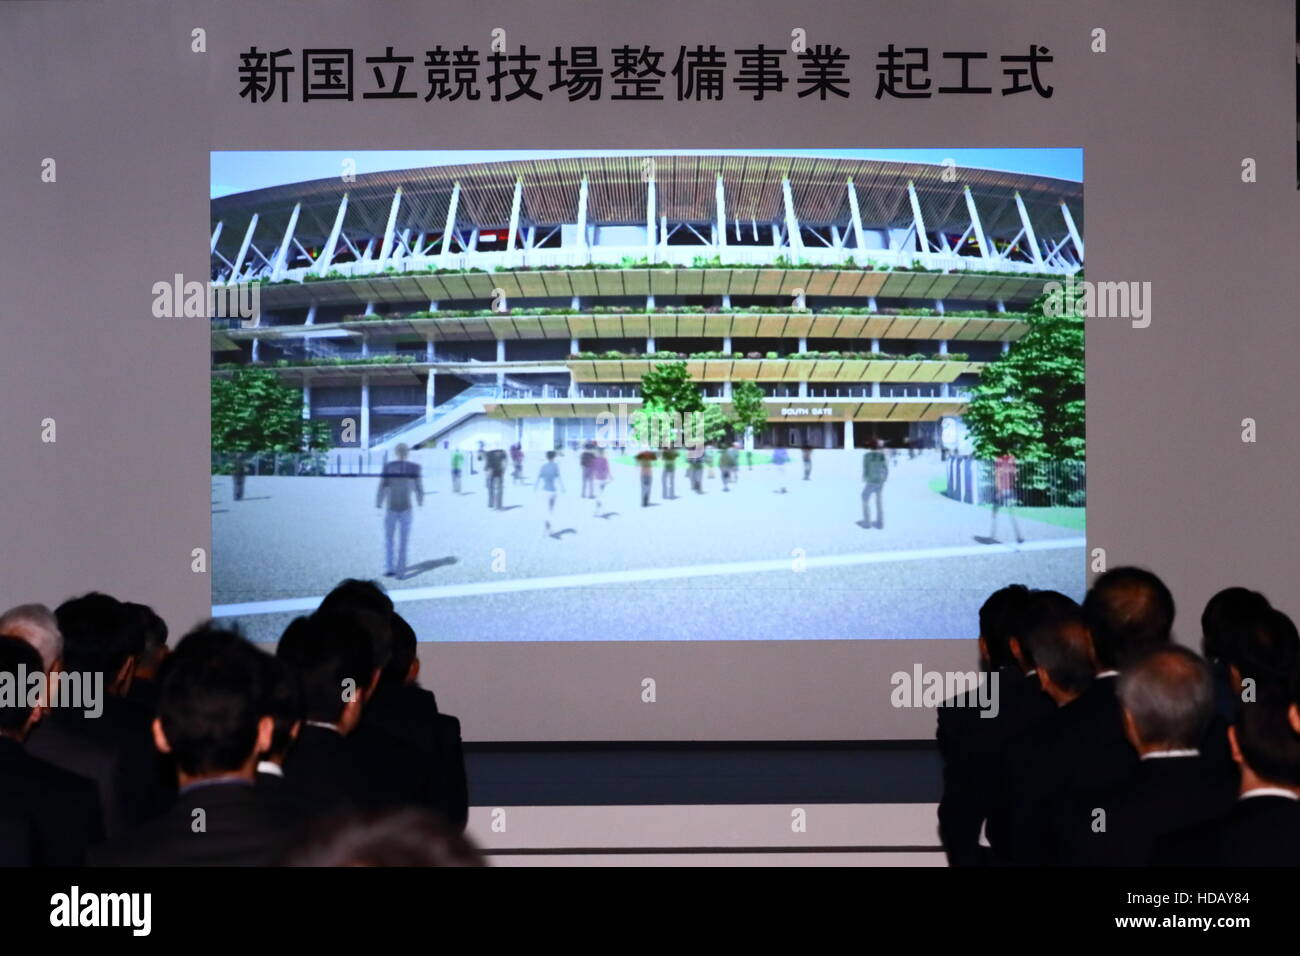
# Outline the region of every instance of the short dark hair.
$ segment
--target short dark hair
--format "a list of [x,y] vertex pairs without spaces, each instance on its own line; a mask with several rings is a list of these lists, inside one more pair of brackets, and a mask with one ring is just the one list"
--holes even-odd
[[392,600],[376,582],[357,579],[344,579],[322,601],[316,612],[332,615],[350,614],[370,637],[373,668],[380,671],[386,666],[392,652],[392,634],[391,619],[394,609]]
[[123,606],[133,625],[139,633],[141,642],[141,651],[154,654],[167,643],[168,629],[164,620],[148,605],[126,601]]
[[300,625],[295,622],[296,636],[290,644],[282,640],[276,654],[287,665],[297,681],[305,719],[333,723],[339,720],[345,705],[343,692],[345,683],[350,680],[359,692],[368,686],[373,674],[371,638],[351,615],[318,612]]
[[27,695],[28,685],[24,682],[19,684],[20,670],[28,676],[45,673],[40,655],[33,646],[21,638],[0,635],[0,674],[9,675],[15,684],[14,700],[10,703],[3,702],[6,695],[0,695],[0,735],[19,735],[26,726],[32,712]]
[[1266,689],[1271,694],[1285,694],[1300,660],[1300,635],[1290,617],[1280,610],[1270,608],[1258,618],[1236,629],[1236,640],[1225,658],[1226,663],[1234,666],[1242,680],[1254,680],[1258,693]]
[[993,592],[980,608],[979,615],[980,634],[984,639],[991,669],[996,670],[1016,663],[1010,649],[1010,637],[1020,637],[1017,629],[1024,606],[1031,592],[1024,584],[1012,584]]
[[1214,711],[1214,690],[1212,673],[1208,664],[1190,649],[1172,643],[1150,650],[1128,663],[1119,678],[1116,690],[1121,704],[1131,717],[1141,741],[1147,745],[1162,744],[1177,748],[1193,748],[1199,746]]
[[1263,594],[1243,587],[1230,587],[1221,590],[1211,597],[1204,608],[1201,618],[1203,652],[1208,660],[1229,662],[1235,657],[1242,627],[1247,627],[1263,618],[1271,609],[1271,604]]
[[1238,704],[1234,727],[1238,746],[1245,764],[1262,780],[1290,787],[1300,786],[1300,740],[1289,722],[1287,701],[1281,697],[1265,696],[1254,702],[1242,702]]
[[1077,694],[1087,689],[1095,674],[1087,628],[1079,605],[1063,593],[1049,590],[1033,591],[1026,602],[1021,620],[1021,642],[1028,647],[1034,666],[1048,676],[1053,683],[1068,693]]
[[476,847],[465,837],[446,826],[440,818],[425,810],[407,808],[375,814],[355,814],[329,818],[313,826],[286,856],[283,865],[307,867],[471,867],[486,866],[486,862]]
[[108,681],[115,677],[129,659],[144,649],[144,635],[134,627],[131,614],[123,603],[107,594],[92,592],[82,596],[67,600],[56,609],[55,616],[64,639],[64,664],[67,671],[102,672]]
[[188,775],[202,775],[232,771],[243,766],[254,753],[260,719],[265,713],[264,654],[234,631],[203,625],[185,636],[167,660],[159,686],[158,716],[177,766]]
[[263,658],[264,672],[263,676],[265,697],[264,711],[273,719],[273,732],[271,742],[266,754],[272,757],[284,757],[293,741],[293,729],[303,718],[303,708],[298,686],[295,680],[291,679],[290,670],[283,660],[264,653]]
[[383,686],[400,686],[406,679],[417,653],[417,636],[407,621],[400,614],[394,613],[391,616],[392,634],[391,653],[381,675],[380,681]]
[[1120,567],[1107,572],[1097,579],[1088,592],[1083,605],[1085,619],[1091,631],[1099,665],[1108,668],[1116,668],[1149,648],[1170,641],[1175,610],[1172,594],[1160,578],[1148,570],[1135,567]]

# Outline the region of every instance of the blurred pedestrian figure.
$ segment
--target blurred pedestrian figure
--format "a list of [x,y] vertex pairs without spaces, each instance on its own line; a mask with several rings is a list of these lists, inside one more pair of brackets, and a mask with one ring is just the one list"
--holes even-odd
[[233,500],[238,501],[243,499],[247,469],[246,461],[242,452],[236,452],[234,458],[232,469],[232,480]]
[[513,467],[512,479],[513,483],[518,484],[523,482],[524,454],[521,443],[517,442],[510,447],[510,457]]
[[537,479],[534,485],[535,492],[540,488],[547,493],[547,516],[544,523],[544,535],[550,535],[552,530],[551,519],[553,515],[557,496],[557,486],[559,492],[564,492],[564,486],[558,465],[555,460],[557,452],[553,451],[546,452],[546,461],[540,468]]
[[805,444],[802,448],[803,472],[803,480],[810,480],[812,465],[812,457],[813,449],[811,445]]
[[648,507],[650,502],[653,474],[653,463],[658,457],[655,452],[648,449],[639,453],[635,456],[640,468],[641,501],[642,507]]
[[993,496],[990,538],[996,539],[998,512],[1000,507],[1005,508],[1018,544],[1024,542],[1019,530],[1014,509],[1016,502],[1017,468],[1016,459],[1008,452],[995,459],[993,463],[994,492]]
[[778,447],[773,451],[772,458],[772,462],[776,469],[777,473],[777,478],[779,487],[777,493],[787,493],[786,480],[786,465],[789,459],[788,451],[783,447]]
[[385,464],[377,492],[376,507],[384,510],[385,575],[401,579],[406,573],[408,546],[413,514],[412,499],[422,507],[424,495],[419,465],[407,460],[409,449],[406,444],[398,444],[394,450],[395,459]]
[[689,477],[692,490],[698,493],[703,493],[702,486],[703,479],[705,450],[703,446],[698,444],[691,447],[687,454]]
[[451,472],[453,491],[456,495],[461,493],[461,479],[464,460],[464,453],[458,448],[453,450],[451,457]]
[[592,445],[589,441],[584,447],[579,460],[581,469],[582,481],[581,496],[585,498],[595,498],[593,469],[596,456],[592,449]]
[[670,447],[664,449],[661,454],[663,462],[662,493],[664,500],[671,500],[676,498],[675,491],[675,463],[679,454],[676,449]]
[[872,527],[870,511],[870,501],[874,496],[876,508],[876,518],[874,526],[883,530],[883,506],[882,497],[883,487],[888,477],[888,464],[885,454],[880,449],[878,441],[873,440],[870,448],[863,456],[863,479],[864,485],[862,493],[863,527]]
[[725,446],[720,450],[719,464],[723,485],[723,492],[729,492],[729,486],[732,479],[736,462],[732,447]]
[[498,448],[493,448],[485,453],[484,460],[488,491],[488,508],[498,510],[503,510],[503,498],[504,478],[507,465],[507,454],[505,450]]
[[593,494],[596,499],[594,513],[599,515],[602,504],[605,489],[612,478],[609,462],[603,447],[598,447],[593,454],[589,469],[591,483],[595,489]]

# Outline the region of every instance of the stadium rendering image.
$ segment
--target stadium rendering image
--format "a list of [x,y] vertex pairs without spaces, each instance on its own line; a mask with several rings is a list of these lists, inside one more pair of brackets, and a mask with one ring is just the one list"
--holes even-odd
[[[749,151],[677,154],[652,151],[459,162],[296,182],[221,196],[210,204],[213,284],[258,283],[261,311],[255,321],[213,320],[215,607],[271,634],[343,576],[379,577],[393,561],[375,499],[383,469],[401,456],[420,466],[425,500],[411,512],[409,556],[386,582],[425,640],[968,637],[972,599],[1012,579],[1077,594],[1083,585],[1082,510],[1006,500],[990,462],[979,462],[963,414],[985,367],[1004,360],[1031,328],[1028,311],[1047,283],[1080,273],[1083,263],[1083,186],[1077,180],[942,164]],[[699,457],[650,458],[627,421],[640,409],[647,375],[681,365],[688,383],[726,424]],[[219,395],[256,370],[302,408],[302,444],[218,445]],[[761,392],[761,425],[734,422],[739,394]],[[1021,505],[1013,525],[990,526],[994,503]],[[499,502],[489,487],[496,449],[507,453]],[[884,485],[868,515],[863,477]],[[553,451],[558,481],[538,473]]]

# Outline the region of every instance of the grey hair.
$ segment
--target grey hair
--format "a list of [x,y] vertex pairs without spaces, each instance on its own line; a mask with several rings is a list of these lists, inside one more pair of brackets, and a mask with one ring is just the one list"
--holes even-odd
[[1117,693],[1120,703],[1130,715],[1138,735],[1144,744],[1161,744],[1180,749],[1197,748],[1213,713],[1214,695],[1212,673],[1205,661],[1189,649],[1176,645],[1167,645],[1150,651],[1125,668],[1118,680]]
[[37,602],[13,607],[0,616],[0,634],[22,639],[34,647],[40,656],[47,671],[63,655],[63,638],[56,619],[48,607]]

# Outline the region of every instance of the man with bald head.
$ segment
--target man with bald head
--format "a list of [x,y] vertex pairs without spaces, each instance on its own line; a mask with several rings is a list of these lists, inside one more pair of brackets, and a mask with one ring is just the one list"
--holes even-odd
[[1061,820],[1062,862],[1082,865],[1143,866],[1150,865],[1157,840],[1166,834],[1213,819],[1231,808],[1237,792],[1236,773],[1198,759],[1204,734],[1214,714],[1213,676],[1207,663],[1191,651],[1174,643],[1152,648],[1127,664],[1116,685],[1126,738],[1140,759],[1133,779],[1092,799],[1075,800]]

